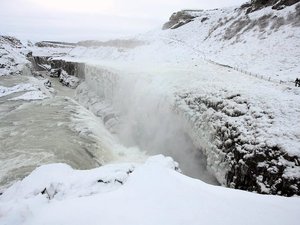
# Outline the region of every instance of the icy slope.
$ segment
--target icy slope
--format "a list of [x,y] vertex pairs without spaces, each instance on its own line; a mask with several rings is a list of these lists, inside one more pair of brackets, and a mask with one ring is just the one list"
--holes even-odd
[[134,225],[142,224],[146,225],[160,224],[171,225],[182,224],[231,225],[250,224],[263,225],[267,224],[280,225],[285,224],[294,225],[298,224],[298,215],[300,208],[300,198],[287,198],[275,196],[265,196],[208,185],[198,180],[192,179],[174,171],[178,166],[172,159],[161,156],[156,156],[148,159],[145,164],[120,164],[104,166],[96,169],[84,171],[77,171],[64,164],[53,164],[40,167],[22,181],[9,188],[0,198],[0,223],[8,225],[13,224],[28,224],[33,225],[38,224],[73,224],[111,224]]
[[162,37],[181,42],[203,55],[205,59],[235,67],[250,72],[254,75],[262,76],[266,79],[278,81],[294,81],[300,73],[299,61],[300,55],[300,24],[299,20],[300,14],[300,2],[280,10],[275,10],[270,6],[247,14],[247,9],[243,8],[234,8],[210,10],[190,13],[197,17],[191,22],[176,29],[166,30],[162,32]]
[[[236,188],[267,193],[290,195],[299,191],[299,131],[297,127],[299,116],[299,90],[290,90],[266,81],[261,82],[255,78],[243,76],[237,72],[212,65],[203,63],[196,67],[192,64],[180,65],[171,64],[139,67],[132,65],[123,66],[118,63],[109,63],[101,62],[102,66],[96,66],[86,65],[85,81],[77,90],[77,97],[78,101],[104,120],[105,125],[121,139],[122,143],[129,145],[137,145],[142,149],[152,153],[162,152],[172,156],[183,165],[188,162],[192,165],[194,159],[201,165],[201,160],[190,151],[191,142],[182,138],[187,132],[197,150],[205,153],[208,167],[221,184]],[[204,171],[199,167],[198,175]],[[195,176],[205,180],[205,176]]]
[[[66,56],[57,58],[65,61],[86,63],[85,70],[85,81],[77,90],[77,99],[96,115],[102,118],[106,126],[127,146],[136,146],[152,154],[163,153],[173,157],[183,165],[188,165],[189,160],[202,158],[206,163],[200,163],[201,176],[194,176],[204,180],[206,176],[202,176],[203,166],[208,168],[222,185],[262,193],[280,194],[289,196],[300,193],[299,158],[299,90],[290,81],[294,80],[299,70],[298,62],[299,54],[299,26],[298,21],[299,3],[278,11],[267,7],[248,14],[242,9],[220,9],[208,11],[193,12],[194,20],[176,29],[151,31],[138,37],[145,44],[134,48],[112,47],[75,47]],[[197,151],[205,154],[198,156]],[[258,75],[253,73],[256,67]],[[283,47],[288,50],[282,52]]]
[[21,74],[25,64],[29,63],[26,59],[26,54],[30,53],[29,52],[23,44],[17,39],[13,37],[5,36],[1,36],[0,34],[0,76],[7,75],[12,75]]
[[[149,50],[156,46],[155,61],[160,62],[164,55],[163,61],[167,60],[177,62],[187,59],[193,58],[197,60],[203,59],[210,63],[217,63],[229,66],[246,74],[277,83],[286,83],[291,85],[300,73],[299,61],[300,55],[300,22],[299,24],[300,2],[280,10],[273,10],[271,6],[246,14],[247,9],[239,8],[230,8],[200,11],[186,12],[196,18],[190,22],[176,29],[158,30],[153,31],[140,35],[135,39],[139,39],[146,44],[133,49],[108,47],[91,48],[77,47],[69,52],[70,56],[75,57],[99,60],[100,59],[110,60],[130,61],[134,59],[147,60],[154,60],[148,58],[149,54]],[[162,42],[168,43],[174,45],[174,50],[168,55],[160,51]],[[178,46],[185,46],[184,52],[178,50]]]

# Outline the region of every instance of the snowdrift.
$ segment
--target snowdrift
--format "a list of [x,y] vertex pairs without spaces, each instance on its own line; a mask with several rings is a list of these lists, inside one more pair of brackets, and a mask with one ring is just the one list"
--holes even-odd
[[300,198],[287,198],[275,196],[266,196],[235,190],[212,186],[185,176],[177,172],[177,164],[170,158],[159,155],[150,158],[143,164],[118,164],[105,166],[91,170],[81,171],[75,170],[64,164],[56,164],[46,165],[38,168],[22,181],[17,183],[7,190],[0,198],[0,223],[8,225],[13,224],[101,224],[120,224],[124,225],[145,224],[214,224],[252,224],[276,224],[280,225],[285,224],[294,225],[298,224],[298,218]]

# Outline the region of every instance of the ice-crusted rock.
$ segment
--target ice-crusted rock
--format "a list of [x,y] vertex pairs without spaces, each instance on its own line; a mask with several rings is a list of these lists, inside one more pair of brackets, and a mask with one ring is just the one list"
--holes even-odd
[[[97,168],[89,170],[74,170],[69,165],[61,163],[51,164],[41,166],[37,168],[28,176],[23,179],[23,180],[16,183],[6,190],[1,197],[1,200],[29,198],[39,195],[43,195],[50,200],[54,199],[57,200],[61,200],[67,198],[90,196],[100,193],[113,191],[119,188],[126,183],[128,179],[135,170],[141,164],[131,163],[115,164],[107,165]],[[179,171],[178,164],[170,157],[166,157],[162,155],[157,155],[148,158],[145,163],[146,166],[153,166]]]
[[272,6],[272,9],[280,10],[287,6],[290,6],[300,1],[298,0],[251,0],[250,2],[246,3],[241,6],[242,9],[246,9],[246,12],[249,13],[256,11],[265,7]]
[[64,85],[71,88],[75,88],[79,85],[80,81],[80,79],[74,76],[69,75],[66,71],[63,70],[60,74],[59,77],[59,81]]
[[192,20],[198,16],[194,13],[202,10],[181,10],[183,11],[176,12],[172,14],[168,22],[164,24],[162,29],[175,29],[188,23],[192,21],[194,21]]
[[19,40],[13,37],[9,36],[0,36],[0,76],[7,75],[14,75],[21,74],[23,70],[25,64],[27,64],[26,55],[30,52],[22,44]]
[[40,70],[49,71],[52,69],[61,69],[65,71],[70,75],[77,76],[75,77],[83,78],[84,72],[84,63],[82,63],[67,61],[59,59],[53,59],[53,57],[49,56],[37,56],[33,55],[32,59],[31,57],[31,62],[33,63],[35,70]]
[[46,41],[43,41],[35,43],[35,46],[43,48],[68,48],[73,47],[77,44],[74,43],[64,42]]
[[274,115],[270,111],[261,109],[253,105],[239,94],[223,97],[225,94],[212,93],[208,95],[204,94],[187,93],[178,95],[175,110],[180,114],[188,121],[189,133],[196,145],[202,146],[202,148],[207,157],[207,164],[215,174],[219,182],[224,185],[229,187],[266,194],[275,194],[287,196],[300,195],[300,178],[298,173],[300,168],[300,159],[298,155],[294,155],[288,152],[284,148],[277,144],[273,137],[267,134],[270,127],[271,128],[274,121]]
[[83,79],[84,73],[83,74],[84,67],[84,63],[70,62],[62,60],[53,59],[52,57],[48,56],[33,56],[30,58],[34,68],[37,71],[46,71],[50,76],[51,77],[59,78],[59,81],[64,85],[71,88],[76,88],[79,84],[82,77]]

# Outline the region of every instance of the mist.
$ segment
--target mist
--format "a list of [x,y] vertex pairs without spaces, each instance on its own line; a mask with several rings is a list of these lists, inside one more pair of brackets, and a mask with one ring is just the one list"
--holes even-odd
[[[213,175],[207,170],[206,159],[200,148],[195,146],[191,138],[187,135],[184,122],[176,113],[173,109],[174,105],[174,94],[171,86],[164,77],[144,74],[118,71],[113,72],[100,68],[87,65],[85,72],[85,84],[87,85],[89,96],[88,98],[91,104],[90,109],[99,115],[104,117],[104,121],[109,130],[114,133],[120,144],[128,148],[139,149],[140,152],[145,152],[149,155],[164,154],[162,155],[170,156],[179,163],[179,166],[183,173],[189,176],[200,179],[211,184],[218,184]],[[82,98],[83,92],[79,90],[79,98]],[[112,111],[107,112],[107,107],[112,107]],[[117,119],[112,115],[113,114],[117,115]],[[96,96],[91,95],[92,91]],[[105,114],[110,116],[103,116]]]

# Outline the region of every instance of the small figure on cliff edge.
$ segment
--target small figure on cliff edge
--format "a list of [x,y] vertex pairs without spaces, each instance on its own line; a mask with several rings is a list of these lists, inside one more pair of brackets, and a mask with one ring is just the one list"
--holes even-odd
[[295,83],[295,87],[300,87],[300,79],[298,78],[296,78]]

